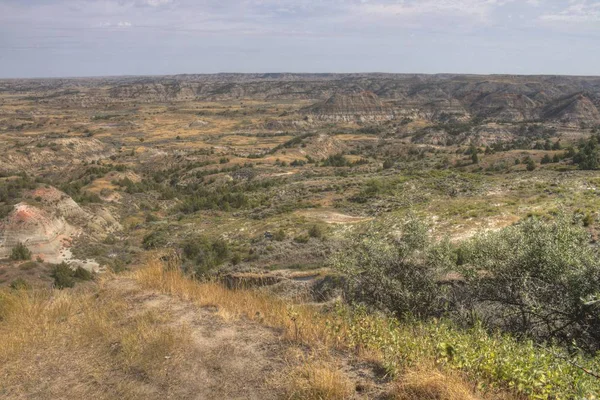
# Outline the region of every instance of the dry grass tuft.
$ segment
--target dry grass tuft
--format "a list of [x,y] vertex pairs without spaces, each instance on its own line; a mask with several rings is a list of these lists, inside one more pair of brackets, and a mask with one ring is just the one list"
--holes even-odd
[[286,372],[286,377],[282,379],[283,388],[286,398],[296,400],[340,400],[349,399],[354,393],[354,386],[348,377],[339,367],[332,363],[324,360],[313,359],[303,360],[302,364]]
[[393,399],[398,400],[476,400],[477,398],[470,389],[468,385],[459,377],[455,375],[447,375],[435,370],[428,369],[421,371],[411,371],[402,375],[401,379],[392,393]]

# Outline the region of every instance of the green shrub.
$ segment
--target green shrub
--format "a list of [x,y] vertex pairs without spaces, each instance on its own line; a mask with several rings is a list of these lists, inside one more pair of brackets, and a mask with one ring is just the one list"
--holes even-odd
[[9,287],[14,290],[27,290],[31,288],[31,286],[27,281],[22,278],[18,278],[11,282],[10,286]]
[[70,288],[74,287],[75,284],[74,273],[73,269],[64,262],[55,265],[52,270],[51,275],[54,279],[54,286],[59,289]]
[[240,254],[239,253],[235,253],[232,257],[231,259],[231,263],[234,265],[238,265],[242,260],[242,258]]
[[12,249],[10,258],[15,261],[20,260],[30,260],[32,255],[31,251],[22,243],[20,242]]
[[285,231],[282,229],[278,229],[273,235],[273,239],[277,241],[281,241],[285,240],[286,236]]
[[93,274],[89,271],[86,269],[81,267],[77,267],[73,274],[73,277],[79,280],[86,281],[92,280],[93,278]]
[[226,241],[220,238],[215,239],[211,239],[205,236],[198,236],[200,237],[191,238],[185,241],[182,248],[184,258],[194,263],[194,271],[197,276],[204,275],[216,267],[224,263],[229,258],[230,254],[229,246]]
[[579,168],[583,170],[596,170],[600,168],[600,150],[598,142],[598,137],[592,136],[587,141],[583,142],[579,145],[579,151],[573,155],[573,162],[578,165]]
[[143,248],[147,250],[154,249],[166,246],[167,242],[167,238],[165,233],[161,231],[154,231],[147,235],[143,238],[142,243]]
[[527,158],[525,161],[527,171],[532,171],[536,169],[536,164],[534,160],[532,158],[528,157]]
[[332,155],[325,159],[322,163],[323,166],[342,167],[348,166],[350,164],[343,154],[338,154]]
[[[351,302],[371,306],[403,318],[409,315],[425,320],[434,317],[445,317],[463,326],[472,326],[480,321],[486,329],[511,333],[517,337],[534,339],[538,343],[551,342],[573,349],[578,349],[593,353],[600,350],[600,253],[590,245],[590,235],[582,226],[563,216],[559,216],[555,221],[548,222],[533,218],[499,231],[477,235],[456,249],[446,241],[435,242],[429,237],[426,226],[415,220],[410,220],[402,226],[400,237],[385,236],[386,224],[373,223],[367,232],[353,238],[332,260],[334,265],[348,276],[346,296]],[[459,273],[461,280],[454,284],[445,278],[449,272]]]
[[463,306],[468,308],[491,329],[500,329],[518,336],[533,338],[539,342],[549,341],[594,352],[600,350],[600,255],[597,250],[589,245],[590,235],[580,224],[574,224],[572,220],[562,215],[550,223],[534,218],[496,232],[479,235],[462,245],[463,265],[460,270],[466,279],[467,300]]
[[323,232],[322,228],[318,225],[313,225],[309,228],[308,233],[308,235],[313,238],[322,238],[323,236]]
[[391,313],[398,317],[409,315],[425,318],[439,315],[446,307],[444,300],[445,289],[435,282],[441,272],[455,262],[453,254],[447,243],[436,245],[429,238],[426,225],[416,219],[412,218],[403,225],[401,238],[387,237],[380,232],[387,232],[385,224],[372,223],[366,233],[352,238],[342,251],[335,255],[332,261],[334,266],[345,274],[348,278],[346,289],[346,298],[355,303],[368,305]]

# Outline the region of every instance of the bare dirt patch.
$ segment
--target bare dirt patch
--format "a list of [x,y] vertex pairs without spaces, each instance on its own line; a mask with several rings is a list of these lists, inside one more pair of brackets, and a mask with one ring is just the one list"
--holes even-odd
[[329,224],[348,224],[364,222],[371,220],[373,218],[369,218],[344,214],[329,210],[323,209],[316,209],[312,210],[302,210],[295,212],[296,215],[305,217],[310,219],[319,220]]

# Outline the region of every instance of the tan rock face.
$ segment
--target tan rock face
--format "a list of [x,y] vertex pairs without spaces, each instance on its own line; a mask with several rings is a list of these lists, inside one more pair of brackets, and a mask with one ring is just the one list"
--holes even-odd
[[600,112],[588,96],[582,93],[568,96],[553,103],[546,109],[545,118],[572,125],[578,125],[582,123],[589,124],[593,124],[600,123]]
[[13,210],[5,219],[0,221],[0,258],[9,256],[14,246],[20,242],[26,245],[32,252],[34,257],[41,257],[45,262],[58,263],[64,261],[78,262],[72,258],[69,248],[73,239],[81,235],[101,239],[110,233],[123,229],[119,223],[106,208],[99,206],[84,210],[70,197],[54,187],[48,186],[38,188],[29,193],[27,197],[31,199],[33,204],[22,202],[16,205]]
[[4,221],[0,222],[0,257],[10,255],[11,250],[16,244],[20,242],[26,245],[32,252],[34,256],[41,256],[45,261],[55,262],[60,261],[60,253],[62,248],[67,247],[73,237],[79,233],[79,230],[68,223],[64,217],[51,214],[37,207],[23,203],[19,203]]
[[383,103],[375,93],[367,91],[350,94],[335,94],[327,100],[304,109],[303,111],[317,119],[331,121],[361,121],[361,122],[391,119],[394,117],[392,109]]
[[301,153],[309,156],[314,159],[321,160],[333,155],[344,152],[347,148],[343,142],[329,135],[322,134],[310,139],[307,144],[306,147],[301,149]]

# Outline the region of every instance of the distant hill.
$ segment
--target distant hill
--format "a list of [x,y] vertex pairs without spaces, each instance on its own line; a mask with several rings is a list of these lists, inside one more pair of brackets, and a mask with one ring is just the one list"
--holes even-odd
[[0,80],[0,91],[16,93],[30,100],[46,103],[55,103],[88,107],[119,102],[194,101],[218,101],[247,99],[264,100],[314,100],[314,105],[303,110],[320,118],[340,120],[362,116],[370,120],[414,115],[435,120],[442,120],[450,115],[457,121],[477,117],[495,121],[549,121],[574,125],[582,123],[600,124],[600,77],[485,75],[362,74],[306,74],[273,73],[269,74],[228,74],[143,77],[121,77],[62,79]]

